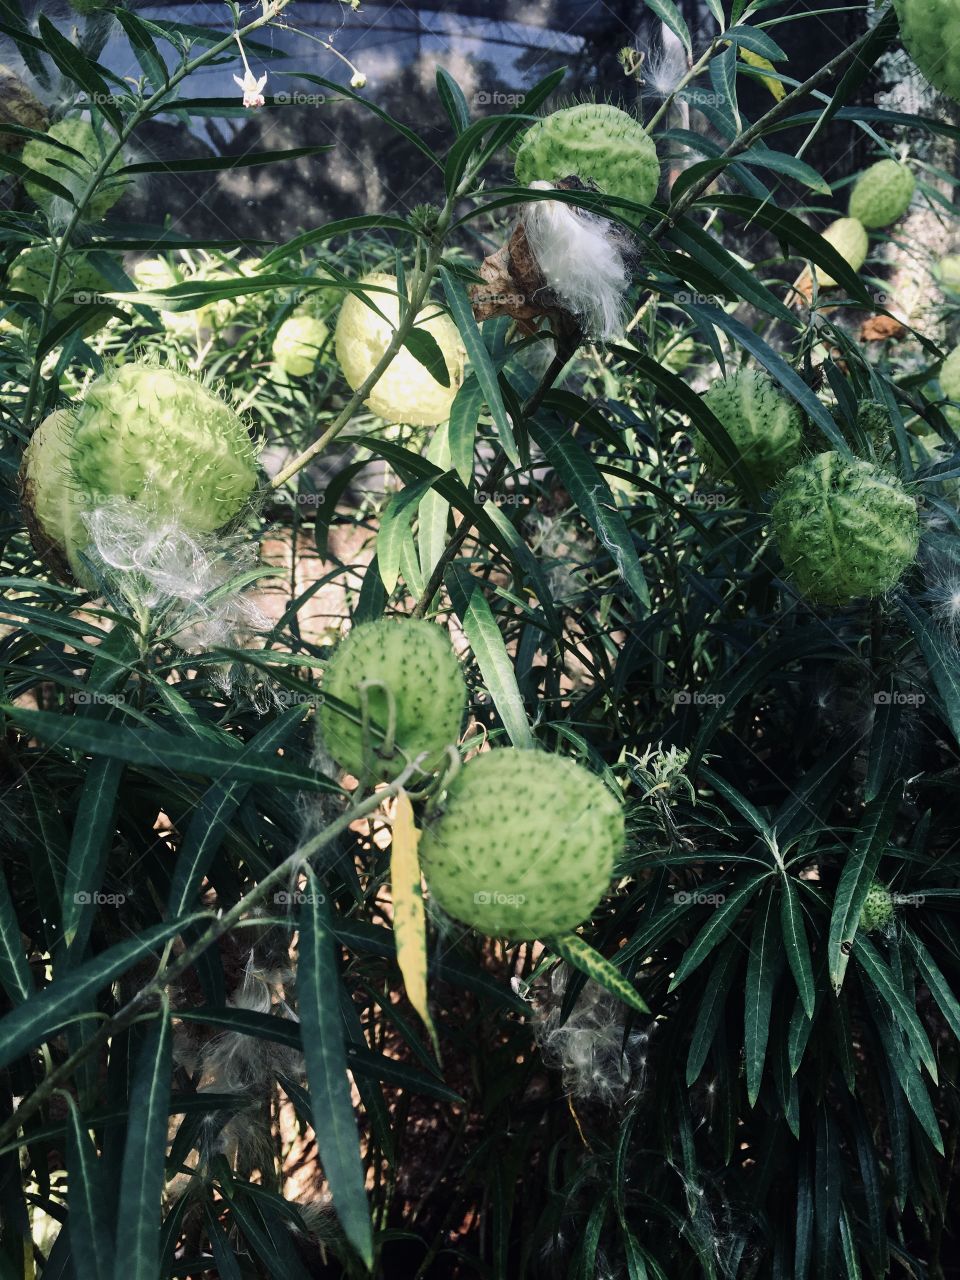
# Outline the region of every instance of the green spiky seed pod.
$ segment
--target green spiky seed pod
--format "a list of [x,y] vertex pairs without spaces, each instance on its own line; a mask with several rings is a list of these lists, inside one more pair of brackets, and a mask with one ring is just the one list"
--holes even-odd
[[[385,686],[392,694],[396,718],[393,751],[385,754],[385,744],[370,734],[371,768],[376,780],[390,781],[402,771],[407,762],[427,752],[427,759],[419,766],[427,774],[442,765],[447,747],[458,743],[467,697],[466,685],[448,632],[435,624],[418,620],[384,621],[356,625],[336,649],[327,666],[322,685],[324,699],[317,718],[324,747],[341,767],[359,777],[364,771],[364,736],[360,719],[362,708],[361,688],[366,685]],[[367,689],[368,718],[386,732],[388,728],[389,699],[381,686]],[[357,717],[356,722],[332,705],[331,697],[350,707]]]
[[960,255],[947,255],[941,259],[935,268],[934,273],[941,287],[945,292],[954,293],[960,293]]
[[857,424],[862,433],[870,440],[876,451],[880,452],[888,446],[893,428],[889,411],[885,405],[875,400],[869,399],[860,402],[857,411]]
[[599,778],[571,759],[541,752],[505,748],[483,753],[470,760],[454,778],[439,816],[428,823],[419,845],[424,872],[432,897],[450,915],[488,935],[516,940],[544,939],[569,931],[589,917],[608,888],[613,870],[624,844],[624,820],[622,807]]
[[[112,286],[82,253],[68,253],[62,262],[58,282],[58,299],[54,304],[52,317],[54,325],[63,320],[77,307],[95,302],[98,295],[110,290]],[[11,265],[6,282],[10,289],[28,295],[42,305],[49,285],[55,255],[53,248],[47,245],[36,245],[21,252]],[[104,325],[104,318],[92,318],[80,331],[85,337]]]
[[908,167],[891,159],[884,159],[874,164],[860,174],[851,191],[848,208],[850,217],[859,220],[866,229],[877,229],[887,227],[898,220],[908,209],[915,190],[915,177]]
[[[217,531],[241,512],[257,482],[256,452],[244,422],[229,405],[191,376],[151,365],[127,364],[93,381],[80,405],[65,418],[59,418],[36,447],[27,449],[21,474],[29,521],[76,571],[83,527],[82,514],[115,497],[137,502],[159,519],[176,519],[187,532],[199,534]],[[48,514],[63,509],[62,493],[66,493],[76,516],[68,521]],[[49,487],[56,472],[62,489]],[[46,548],[37,542],[41,555]]]
[[[836,220],[822,232],[822,236],[830,244],[855,272],[860,270],[866,259],[869,249],[869,240],[863,224],[857,219],[848,217]],[[816,267],[820,288],[835,288],[838,282],[822,268]]]
[[[761,488],[766,488],[799,459],[802,446],[802,417],[796,406],[780,391],[766,374],[753,369],[741,369],[725,379],[718,381],[702,398],[723,425],[738,449],[741,457]],[[706,468],[717,478],[727,477],[730,469],[701,433],[697,433],[697,447]]]
[[311,374],[316,367],[320,349],[328,338],[328,327],[320,320],[308,315],[292,315],[279,326],[272,347],[273,360],[289,375],[301,377]]
[[784,478],[771,515],[773,531],[784,563],[802,593],[814,602],[838,605],[863,597],[877,597],[893,588],[917,555],[920,528],[917,504],[894,474],[871,462],[843,457],[835,451],[824,452],[791,469]]
[[894,909],[892,897],[887,887],[874,880],[868,891],[862,907],[859,919],[859,929],[865,932],[871,932],[885,927],[893,917]]
[[960,101],[960,11],[955,0],[894,0],[894,7],[898,16],[902,43],[923,77],[933,86],[956,101]]
[[939,380],[944,396],[951,400],[960,402],[960,345],[949,352],[942,365]]
[[[429,332],[440,348],[448,372],[449,386],[442,385],[404,345],[374,386],[365,402],[370,411],[389,422],[420,426],[434,426],[446,420],[463,377],[464,353],[459,333],[453,321],[428,303],[417,316],[415,328]],[[335,334],[336,356],[346,381],[354,391],[363,384],[383,355],[394,334],[399,318],[398,282],[394,276],[382,273],[371,273],[360,282],[394,292],[371,291],[369,296],[380,315],[355,294],[348,294],[341,309]]]
[[87,541],[82,519],[83,504],[69,465],[73,418],[69,410],[58,410],[43,420],[32,436],[24,453],[20,471],[21,506],[32,542],[39,556],[61,579],[69,580],[77,570],[76,553]]
[[[106,131],[100,136],[94,126],[85,120],[70,118],[57,123],[47,131],[47,135],[72,151],[37,140],[29,140],[23,151],[23,163],[30,169],[54,181],[70,192],[75,201],[81,199],[113,139]],[[129,184],[129,179],[116,176],[125,163],[119,153],[111,162],[106,174],[85,207],[83,216],[87,220],[99,220],[123,195]],[[28,194],[40,208],[49,213],[57,197],[53,193],[27,178],[24,185]]]
[[516,154],[515,171],[517,181],[525,187],[536,181],[556,183],[568,177],[574,177],[606,194],[649,205],[655,197],[659,183],[660,167],[655,145],[638,120],[615,106],[604,103],[585,103],[559,110],[541,120],[524,134]]
[[[47,131],[49,121],[46,108],[35,96],[21,78],[6,65],[0,64],[0,124],[10,124],[40,132]],[[0,154],[11,154],[19,151],[24,144],[24,138],[15,134],[0,131]]]

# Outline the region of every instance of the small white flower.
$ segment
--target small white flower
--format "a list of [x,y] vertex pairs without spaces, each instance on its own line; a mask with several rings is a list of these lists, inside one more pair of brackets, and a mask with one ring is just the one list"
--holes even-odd
[[263,92],[267,79],[266,72],[259,78],[254,75],[247,60],[239,35],[235,35],[244,65],[244,74],[242,78],[235,75],[233,77],[235,83],[243,91],[243,107],[248,108],[261,108],[265,103]]
[[233,76],[234,81],[243,91],[243,106],[247,108],[254,108],[263,107],[265,100],[262,91],[266,83],[267,77],[266,73],[258,79],[249,71],[242,78]]
[[351,87],[355,89],[360,89],[364,88],[367,82],[367,78],[365,74],[357,70],[353,75],[350,82]]

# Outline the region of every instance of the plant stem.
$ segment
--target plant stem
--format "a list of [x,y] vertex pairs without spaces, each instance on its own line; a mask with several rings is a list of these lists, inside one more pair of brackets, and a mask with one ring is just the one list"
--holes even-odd
[[[64,258],[90,199],[135,130],[187,76],[219,54],[232,47],[234,41],[268,24],[289,4],[292,0],[273,0],[260,17],[241,29],[236,30],[189,62],[185,62],[151,97],[144,101],[120,130],[114,143],[107,147],[77,203],[58,241],[51,266],[50,278],[42,306],[42,316],[38,341],[39,349],[48,333]],[[28,428],[32,420],[43,363],[39,357],[34,363],[24,405],[23,424]]]
[[274,886],[280,884],[354,822],[376,811],[386,798],[397,795],[418,769],[418,761],[412,761],[389,786],[352,806],[320,833],[298,848],[271,871],[227,912],[217,917],[202,936],[156,974],[125,1006],[103,1023],[96,1033],[48,1075],[0,1127],[0,1147],[9,1142],[23,1123],[39,1109],[85,1058],[105,1046],[116,1033],[151,1011],[146,1006],[192,966],[199,956],[233,928],[251,908],[257,905]]

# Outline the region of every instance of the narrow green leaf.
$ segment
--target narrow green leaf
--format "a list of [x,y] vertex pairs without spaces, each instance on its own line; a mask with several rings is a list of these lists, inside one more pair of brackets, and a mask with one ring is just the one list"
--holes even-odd
[[22,941],[20,929],[4,872],[0,867],[0,984],[13,1005],[18,1005],[33,995],[33,984]]
[[117,1217],[116,1256],[114,1280],[155,1280],[160,1272],[159,1246],[165,1173],[165,1161],[172,1069],[172,1031],[168,999],[165,995],[158,1015],[151,1024],[138,1052],[130,1099],[130,1116],[124,1153]]
[[17,706],[0,706],[10,718],[44,741],[95,755],[106,755],[140,767],[211,778],[264,783],[288,789],[339,790],[335,783],[313,770],[298,767],[287,758],[274,757],[243,750],[242,744],[222,733],[219,742],[182,737],[161,729],[141,730],[103,722],[94,722],[47,712],[36,712]]
[[669,991],[673,990],[683,982],[724,938],[749,900],[771,873],[766,870],[751,877],[731,894],[713,911],[709,920],[685,954],[670,984]]
[[909,1042],[918,1058],[926,1068],[934,1083],[938,1083],[938,1071],[935,1057],[927,1036],[914,1007],[894,978],[889,968],[884,965],[872,944],[862,935],[857,935],[853,942],[853,953],[869,981],[874,987],[883,1005],[905,1033]]
[[536,743],[529,724],[513,665],[491,609],[483,593],[482,584],[460,565],[452,564],[448,576],[451,598],[474,654],[484,681],[513,746],[524,749],[533,749]]
[[676,5],[670,0],[645,0],[646,7],[656,14],[660,19],[681,41],[688,55],[692,53],[692,45],[690,33],[685,21]]
[[721,948],[710,970],[691,1038],[686,1067],[686,1082],[690,1088],[699,1077],[704,1065],[722,1016],[726,999],[742,954],[738,938],[731,938]]
[[566,962],[580,971],[624,1003],[638,1012],[649,1013],[649,1009],[633,985],[616,965],[594,949],[578,934],[568,933],[546,939],[549,946]]
[[759,1094],[767,1048],[774,987],[779,968],[781,937],[775,923],[774,891],[770,891],[755,915],[747,961],[745,992],[745,1057],[747,1094],[750,1107],[755,1105]]
[[332,145],[293,148],[286,150],[250,152],[197,159],[180,158],[168,161],[154,160],[128,164],[118,171],[118,175],[199,173],[229,171],[239,168],[254,167],[320,155],[332,149]]
[[548,461],[555,469],[574,500],[580,513],[584,517],[612,558],[617,570],[644,614],[650,611],[649,590],[630,531],[603,476],[586,450],[570,434],[552,433],[532,422],[528,425],[532,436],[543,449]]
[[49,986],[0,1020],[0,1068],[7,1066],[28,1049],[37,1045],[62,1026],[100,990],[158,948],[170,938],[202,917],[194,916],[187,919],[155,926],[108,949],[63,977],[55,979]]
[[434,486],[434,479],[430,478],[414,483],[391,495],[382,513],[376,541],[378,566],[382,583],[388,595],[393,592],[399,576],[404,543],[421,500]]
[[951,989],[945,977],[928,950],[917,936],[909,931],[905,931],[908,940],[915,953],[919,969],[926,984],[955,1037],[960,1041],[960,1004]]
[[438,95],[446,113],[457,133],[461,133],[469,125],[469,109],[464,95],[459,85],[445,69],[438,64],[436,72],[436,84]]
[[114,828],[117,795],[124,768],[123,760],[100,757],[93,760],[87,772],[81,792],[65,870],[62,905],[62,919],[64,936],[68,946],[72,946],[85,918],[84,937],[80,939],[82,947],[95,911],[94,895],[101,889]]
[[780,911],[783,942],[788,962],[796,983],[801,1002],[807,1017],[812,1019],[815,1003],[815,986],[808,941],[797,891],[789,875],[784,873],[781,880]]
[[849,952],[858,928],[860,913],[890,833],[901,789],[895,784],[865,807],[858,835],[845,863],[835,894],[828,939],[828,964],[830,980],[835,990],[839,991],[847,968]]
[[305,899],[300,918],[299,967],[298,984],[302,1039],[319,1155],[341,1226],[369,1270],[373,1264],[373,1241],[356,1122],[354,1117],[338,998],[340,980],[336,964],[329,908],[321,885],[312,869],[308,869]]
[[521,462],[512,427],[506,411],[495,370],[474,317],[471,303],[461,282],[445,267],[440,267],[440,275],[450,311],[462,338],[474,373],[482,390],[497,429],[499,440],[510,461],[517,467]]
[[114,1268],[113,1224],[102,1170],[95,1146],[72,1096],[64,1093],[67,1106],[67,1142],[66,1159],[69,1182],[69,1214],[70,1236],[77,1272],[85,1280],[113,1280]]
[[[449,503],[431,484],[419,503],[417,536],[420,572],[424,579],[429,579],[446,546],[450,507]],[[451,467],[450,424],[442,424],[435,431],[427,450],[427,459],[445,472]]]

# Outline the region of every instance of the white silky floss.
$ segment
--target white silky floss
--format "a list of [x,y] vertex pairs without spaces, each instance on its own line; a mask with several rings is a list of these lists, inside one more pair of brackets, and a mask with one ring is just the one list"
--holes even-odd
[[[546,283],[568,311],[575,316],[589,336],[604,340],[621,335],[625,321],[625,294],[629,281],[626,257],[629,244],[627,237],[616,225],[607,220],[559,201],[544,200],[530,203],[524,215],[524,227],[528,243]],[[552,183],[536,181],[530,184],[532,190],[554,190]]]

